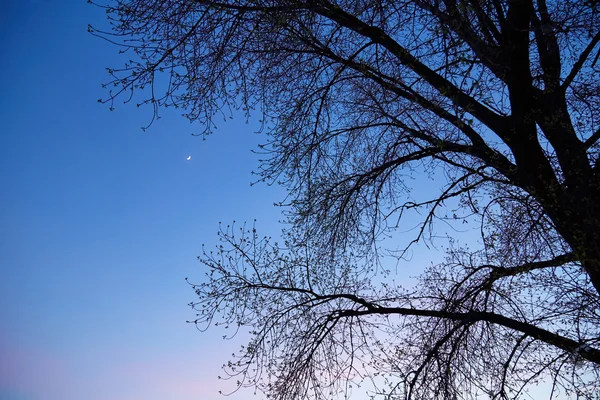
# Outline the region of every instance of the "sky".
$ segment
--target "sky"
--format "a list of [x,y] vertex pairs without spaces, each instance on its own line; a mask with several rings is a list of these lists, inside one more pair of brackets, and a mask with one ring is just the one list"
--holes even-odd
[[[264,185],[250,186],[258,157],[251,152],[263,138],[254,133],[256,127],[239,119],[219,125],[216,133],[206,140],[190,135],[197,129],[180,115],[167,113],[145,133],[140,128],[150,120],[150,110],[118,104],[114,112],[96,101],[107,94],[100,86],[109,79],[105,69],[123,64],[115,47],[87,33],[87,24],[103,26],[104,12],[82,0],[45,1],[37,0],[4,0],[0,17],[0,44],[3,50],[0,72],[2,88],[0,99],[0,282],[0,400],[156,400],[223,399],[217,392],[231,387],[217,380],[222,365],[239,344],[222,341],[218,329],[201,334],[187,321],[195,316],[187,304],[196,299],[185,278],[200,280],[204,271],[196,259],[203,244],[216,245],[218,224],[257,219],[260,230],[278,233],[279,212],[272,204],[283,198],[283,189]],[[249,391],[232,398],[248,398]]]
[[[151,110],[118,103],[114,112],[96,101],[106,95],[100,84],[109,80],[106,68],[124,64],[115,47],[87,33],[87,25],[103,26],[105,12],[80,0],[4,0],[0,17],[0,43],[2,47],[0,113],[0,347],[0,400],[223,400],[217,391],[233,387],[217,379],[221,366],[245,339],[223,341],[219,329],[201,333],[185,321],[195,318],[193,310],[186,305],[196,299],[185,278],[197,283],[205,272],[196,259],[203,245],[216,245],[219,222],[258,220],[259,233],[278,234],[280,211],[272,204],[284,198],[284,189],[262,185],[250,186],[259,157],[251,152],[263,141],[252,122],[245,124],[243,117],[219,124],[215,134],[204,140],[191,134],[199,130],[178,114],[162,111],[162,118],[145,131],[141,129],[151,119]],[[432,248],[413,260],[416,266],[432,258]],[[253,398],[251,389],[235,393],[229,400]]]

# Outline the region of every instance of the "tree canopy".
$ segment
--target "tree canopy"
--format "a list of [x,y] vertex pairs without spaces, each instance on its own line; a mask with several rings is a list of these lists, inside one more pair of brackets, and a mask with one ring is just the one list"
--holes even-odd
[[[196,324],[203,329],[218,321],[234,328],[251,329],[252,339],[225,367],[241,386],[253,386],[275,399],[332,399],[364,388],[371,396],[390,399],[520,398],[538,382],[552,382],[550,398],[560,395],[592,399],[600,392],[600,108],[600,3],[580,0],[281,0],[114,0],[104,5],[113,30],[91,32],[119,45],[130,60],[122,67],[110,69],[109,95],[103,102],[138,99],[157,115],[161,107],[178,107],[208,135],[219,118],[231,116],[236,109],[261,118],[265,141],[257,173],[262,181],[284,185],[290,192],[284,203],[288,223],[283,244],[258,235],[253,225],[221,230],[222,245],[198,258],[208,269],[207,279],[193,286],[198,296]],[[384,243],[395,238],[418,215],[421,219],[413,237],[402,248],[434,240],[440,224],[477,226],[478,243],[451,243],[445,261],[425,267],[417,285],[403,289],[381,259],[405,254],[385,252]]]

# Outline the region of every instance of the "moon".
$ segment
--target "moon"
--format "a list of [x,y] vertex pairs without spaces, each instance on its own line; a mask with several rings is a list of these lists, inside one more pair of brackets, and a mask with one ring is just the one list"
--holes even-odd
[[189,156],[185,159],[188,161],[192,160],[191,159],[191,156]]

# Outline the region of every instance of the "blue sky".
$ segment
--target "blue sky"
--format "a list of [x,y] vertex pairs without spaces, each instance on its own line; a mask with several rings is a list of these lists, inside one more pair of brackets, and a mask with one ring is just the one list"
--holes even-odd
[[[190,134],[198,129],[177,114],[167,113],[145,133],[140,128],[150,120],[150,110],[119,104],[112,113],[96,100],[106,95],[100,84],[109,80],[105,68],[122,65],[116,48],[87,33],[87,24],[103,25],[105,13],[81,0],[48,1],[32,0],[7,0],[0,15],[0,44],[4,52],[0,66],[2,89],[0,100],[0,290],[0,400],[158,400],[223,399],[217,392],[232,386],[217,380],[221,366],[240,343],[222,341],[218,329],[201,334],[184,322],[195,315],[187,305],[195,297],[183,278],[202,279],[202,270],[196,259],[202,244],[215,245],[218,223],[257,219],[260,232],[278,233],[279,210],[271,205],[285,196],[282,188],[250,185],[258,157],[250,151],[263,140],[242,118],[220,124],[215,134],[204,141]],[[434,257],[432,252],[416,254],[411,265],[420,267]],[[229,398],[244,399],[253,396],[248,389]]]
[[[241,119],[222,124],[206,142],[191,135],[195,128],[179,115],[167,113],[145,133],[139,128],[150,119],[150,110],[120,104],[113,113],[96,101],[105,94],[100,85],[108,79],[105,68],[122,64],[115,48],[87,33],[87,23],[102,25],[104,12],[79,0],[51,2],[8,0],[0,17],[2,95],[0,101],[0,264],[2,275],[0,282],[0,400],[50,400],[217,399],[217,391],[228,387],[216,380],[221,365],[238,345],[221,341],[219,330],[201,334],[184,322],[195,314],[186,305],[195,298],[184,277],[201,278],[202,270],[196,259],[202,243],[215,244],[218,223],[257,219],[261,230],[277,233],[278,210],[271,204],[283,197],[283,190],[262,185],[249,187],[258,157],[250,152],[262,139]],[[247,391],[233,398],[244,398],[252,394]]]

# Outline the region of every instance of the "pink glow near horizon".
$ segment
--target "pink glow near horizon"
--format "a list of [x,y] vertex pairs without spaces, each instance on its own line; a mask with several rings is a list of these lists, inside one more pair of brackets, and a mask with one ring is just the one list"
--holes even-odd
[[74,360],[72,356],[56,354],[40,348],[29,349],[10,343],[0,343],[0,390],[6,391],[35,399],[48,400],[83,398],[90,400],[163,400],[222,399],[219,390],[225,391],[232,388],[230,382],[218,381],[214,378],[220,373],[214,367],[215,361],[210,359],[205,365],[200,355],[190,351],[187,358],[180,354],[164,355],[148,357],[132,362],[115,359],[113,363],[107,361],[111,356],[96,360],[94,368],[85,367],[85,361]]

